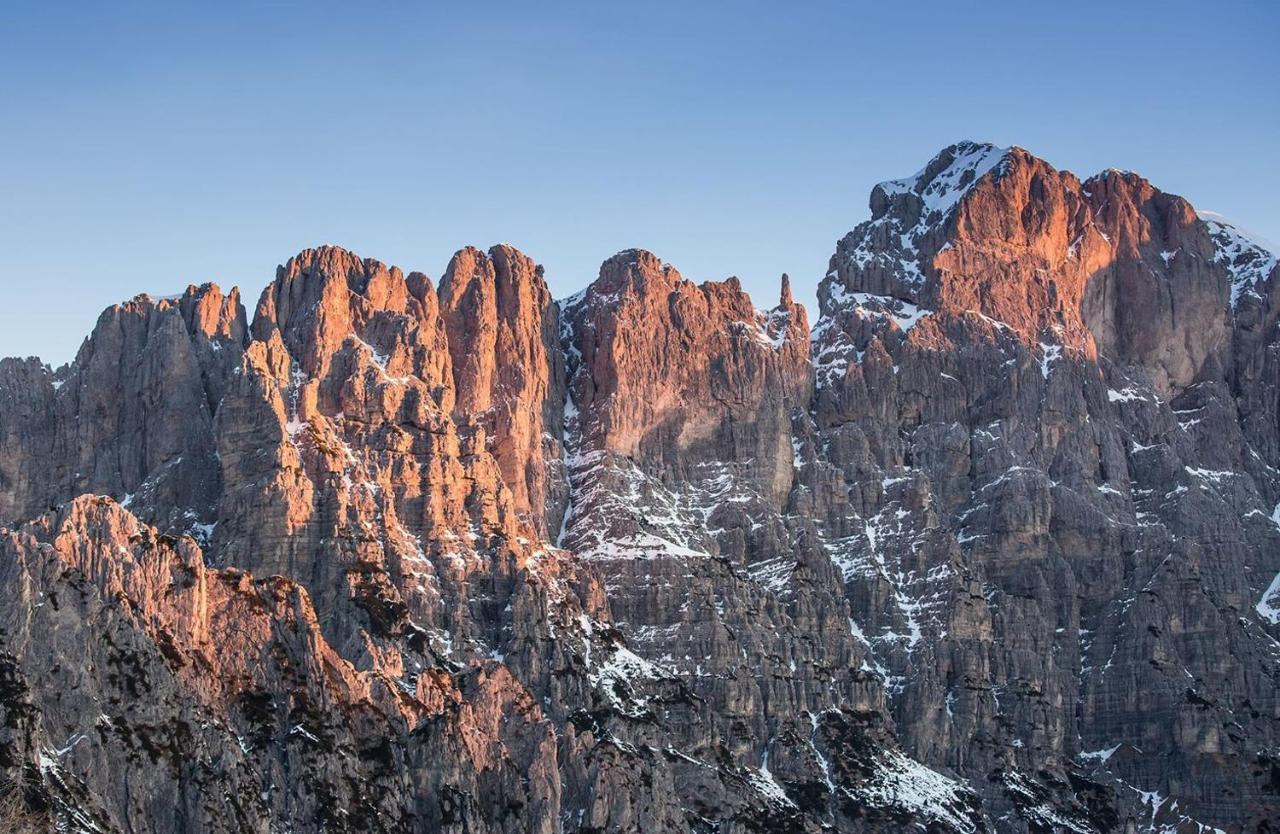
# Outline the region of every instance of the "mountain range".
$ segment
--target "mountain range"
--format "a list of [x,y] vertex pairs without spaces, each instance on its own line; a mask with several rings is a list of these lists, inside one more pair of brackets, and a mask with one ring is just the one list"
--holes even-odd
[[576,834],[612,832],[1278,832],[1280,827],[1280,269],[1269,246],[1133,173],[1113,169],[1083,180],[1017,148],[962,142],[942,150],[918,174],[874,187],[868,219],[837,242],[812,321],[783,276],[776,306],[759,310],[735,278],[698,284],[643,249],[614,254],[582,293],[555,301],[536,262],[508,245],[457,251],[438,282],[329,245],[290,257],[248,314],[238,292],[206,283],[169,300],[140,296],[105,310],[72,363],[54,370],[35,358],[0,360],[0,761],[15,826],[66,832]]

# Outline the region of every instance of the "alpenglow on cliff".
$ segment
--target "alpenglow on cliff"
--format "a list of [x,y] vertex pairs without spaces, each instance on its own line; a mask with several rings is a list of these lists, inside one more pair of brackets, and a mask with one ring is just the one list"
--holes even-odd
[[735,280],[695,284],[645,250],[615,254],[581,294],[554,301],[536,263],[510,246],[458,251],[438,282],[327,246],[290,258],[248,315],[237,292],[206,284],[168,301],[141,296],[105,311],[73,363],[54,372],[36,359],[0,361],[0,771],[32,829],[74,832],[573,834],[605,832],[1229,832],[1277,830],[1280,789],[1280,269],[1265,245],[1131,173],[1111,170],[1083,181],[1023,151],[962,142],[942,151],[917,175],[875,187],[870,217],[836,244],[813,325],[784,280],[776,307],[759,310]]

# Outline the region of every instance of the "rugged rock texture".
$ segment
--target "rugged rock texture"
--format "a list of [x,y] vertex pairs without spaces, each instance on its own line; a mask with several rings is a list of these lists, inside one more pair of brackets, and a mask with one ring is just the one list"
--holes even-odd
[[76,494],[103,493],[117,496],[141,516],[173,529],[191,530],[208,519],[221,489],[213,436],[213,419],[247,339],[245,316],[236,289],[224,296],[216,284],[189,288],[178,298],[155,300],[143,295],[104,311],[73,363],[54,375],[37,361],[2,360],[0,371],[5,398],[0,460],[0,519],[14,521],[29,518]]
[[470,247],[456,254],[442,280],[440,296],[458,396],[454,411],[460,420],[476,419],[484,426],[489,449],[499,465],[518,512],[533,520],[543,538],[556,529],[566,509],[567,489],[563,467],[563,411],[565,399],[564,359],[559,347],[559,310],[543,280],[541,267],[509,245],[494,246],[487,256]]
[[71,831],[751,832],[834,831],[1266,831],[1280,814],[1280,271],[1266,247],[1132,174],[1110,171],[1082,182],[1021,150],[962,143],[942,151],[919,175],[875,187],[869,219],[838,243],[813,332],[784,275],[778,305],[758,311],[736,280],[694,284],[647,251],[619,252],[583,293],[555,303],[535,262],[509,246],[458,251],[439,284],[333,247],[304,251],[279,269],[249,324],[237,294],[207,284],[168,301],[141,297],[107,311],[73,363],[55,372],[33,359],[0,361],[0,768],[34,814]]
[[[1076,784],[1085,777],[1144,799],[1135,821],[1160,828],[1187,818],[1245,830],[1276,816],[1276,620],[1265,598],[1280,565],[1275,403],[1274,267],[1247,275],[1183,200],[1158,192],[1136,175],[1109,172],[1082,183],[1019,150],[963,145],[946,150],[915,178],[877,187],[871,220],[843,239],[820,291],[824,324],[815,343],[819,383],[814,419],[835,464],[883,475],[884,491],[853,505],[867,529],[833,551],[873,620],[891,677],[903,681],[893,711],[908,751],[1005,787],[993,808],[1101,828],[1105,818],[1040,804],[1043,796],[1067,794],[1087,806],[1095,788]],[[878,578],[893,590],[879,613],[873,591]],[[874,242],[892,232],[899,247],[879,251]],[[846,524],[850,512],[837,507],[828,525]]]

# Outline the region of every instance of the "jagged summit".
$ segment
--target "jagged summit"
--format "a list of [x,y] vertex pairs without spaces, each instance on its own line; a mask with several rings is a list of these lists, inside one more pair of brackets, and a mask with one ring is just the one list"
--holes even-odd
[[[988,144],[960,143],[943,150],[916,176],[875,186],[872,196],[873,216],[840,240],[818,294],[822,321],[841,319],[854,304],[873,313],[888,306],[908,305],[913,323],[924,310],[939,327],[963,319],[1005,330],[1029,345],[1050,344],[1146,369],[1167,394],[1210,376],[1223,379],[1232,360],[1228,347],[1231,319],[1242,295],[1265,296],[1276,262],[1271,254],[1221,224],[1200,219],[1186,199],[1163,192],[1139,175],[1111,169],[1084,181],[1016,147],[1003,150]],[[833,326],[819,322],[818,332],[834,334]],[[933,338],[934,328],[924,328],[917,338]]]
[[1241,298],[1246,295],[1260,299],[1266,290],[1264,284],[1269,281],[1274,284],[1280,247],[1261,237],[1238,227],[1217,212],[1201,211],[1197,215],[1204,222],[1217,249],[1215,259],[1226,267],[1231,277],[1231,299],[1233,308],[1238,306]]
[[577,296],[555,302],[535,261],[510,246],[459,249],[438,282],[332,246],[305,250],[279,267],[250,324],[236,291],[192,287],[176,301],[136,300],[107,309],[74,363],[53,376],[39,361],[0,360],[0,769],[70,832],[375,832],[750,834],[928,831],[1009,834],[1260,830],[1279,816],[1280,695],[1270,674],[1280,659],[1280,298],[1273,254],[1136,176],[1108,172],[1084,183],[1019,149],[962,142],[941,152],[916,176],[876,187],[872,217],[838,243],[813,334],[784,274],[775,308],[759,310],[736,279],[695,283],[648,251],[618,252]]
[[[945,243],[945,230],[962,199],[980,182],[998,176],[1007,168],[1011,154],[1026,155],[1019,149],[999,148],[991,144],[965,141],[943,148],[925,167],[911,177],[883,182],[873,188],[870,199],[872,217],[844,238],[830,264],[828,279],[853,269],[863,277],[849,290],[894,296],[914,303],[926,296],[930,254]],[[829,313],[829,283],[825,279],[819,287],[820,308],[823,314]]]
[[945,217],[959,200],[978,179],[997,169],[1015,148],[998,148],[994,144],[962,141],[943,149],[922,169],[910,177],[883,182],[876,185],[871,194],[871,208],[874,220],[885,213],[894,197],[912,195],[919,199],[919,223],[937,222]]

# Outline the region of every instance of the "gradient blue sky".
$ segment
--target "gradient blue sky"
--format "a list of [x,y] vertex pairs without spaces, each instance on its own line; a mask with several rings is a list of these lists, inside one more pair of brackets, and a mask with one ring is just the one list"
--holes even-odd
[[38,355],[55,364],[69,360],[102,308],[139,292],[170,294],[195,281],[241,286],[250,307],[278,264],[306,246],[329,242],[437,277],[457,247],[508,241],[543,263],[557,297],[586,286],[604,258],[623,247],[648,247],[696,281],[738,275],[762,307],[774,303],[779,273],[789,271],[801,298],[810,300],[837,238],[866,216],[871,185],[918,170],[939,148],[964,137],[1018,145],[1080,175],[1112,166],[1138,170],[1155,182],[1272,239],[1280,238],[1280,3],[1111,3],[630,3],[266,4],[4,3],[0,23],[0,355]]

